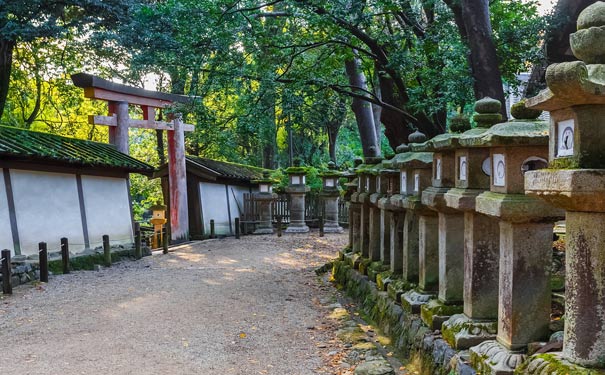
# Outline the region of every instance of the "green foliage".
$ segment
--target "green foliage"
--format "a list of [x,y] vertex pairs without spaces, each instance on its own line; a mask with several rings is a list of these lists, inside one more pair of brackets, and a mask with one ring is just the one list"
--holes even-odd
[[[471,113],[474,100],[468,62],[468,49],[458,33],[450,8],[441,0],[424,2],[387,0],[353,1],[331,0],[286,0],[262,7],[255,1],[196,0],[50,1],[33,0],[24,3],[0,1],[0,35],[17,40],[6,109],[0,121],[5,124],[107,142],[107,128],[87,124],[87,115],[107,113],[104,105],[84,98],[81,91],[69,83],[69,73],[85,71],[139,86],[152,80],[158,90],[196,96],[191,105],[171,109],[184,113],[185,121],[195,125],[195,131],[185,135],[188,154],[280,169],[290,165],[290,155],[301,158],[306,165],[323,166],[333,157],[340,167],[351,167],[355,158],[362,155],[356,121],[350,110],[351,98],[343,63],[357,53],[370,90],[377,95],[381,80],[400,80],[407,90],[403,93],[395,87],[394,96],[408,96],[400,108],[434,123],[445,122],[448,113]],[[534,1],[496,0],[490,2],[491,20],[503,78],[514,87],[515,74],[525,70],[538,56],[544,20],[538,17]],[[135,218],[141,221],[147,207],[161,199],[160,181],[148,181],[145,177],[133,176],[131,180]],[[156,166],[160,164],[155,131],[131,130],[131,155]],[[380,138],[383,155],[391,151],[383,126]],[[307,181],[312,188],[320,187],[320,181],[311,171]],[[283,174],[276,172],[282,189],[287,183]],[[133,109],[131,116],[136,118],[142,115]],[[331,157],[330,144],[335,147]]]

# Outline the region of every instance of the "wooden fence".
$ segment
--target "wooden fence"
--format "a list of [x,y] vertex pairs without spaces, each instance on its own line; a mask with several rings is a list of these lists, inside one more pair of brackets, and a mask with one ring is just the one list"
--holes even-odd
[[[240,220],[244,228],[244,233],[248,233],[252,231],[255,226],[260,220],[259,203],[255,198],[254,194],[245,193],[243,203],[243,212]],[[324,206],[322,197],[316,193],[307,193],[305,197],[305,220],[310,227],[317,227],[319,215],[325,217],[324,210]],[[282,217],[282,224],[289,224],[290,220],[290,199],[288,194],[279,194],[273,202],[272,208],[273,216],[273,223],[277,224],[278,216]],[[339,202],[339,223],[344,226],[348,226],[348,204],[341,199]]]

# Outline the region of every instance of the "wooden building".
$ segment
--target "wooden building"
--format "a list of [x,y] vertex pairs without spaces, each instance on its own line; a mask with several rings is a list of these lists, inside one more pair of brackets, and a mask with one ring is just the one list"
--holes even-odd
[[[234,220],[243,214],[244,194],[258,192],[258,185],[251,182],[262,177],[264,169],[245,165],[186,155],[187,194],[189,205],[189,234],[192,239],[201,238],[210,234],[210,219],[215,221],[215,234],[220,235],[233,235],[235,230]],[[165,191],[168,184],[168,175],[167,168],[165,164],[154,176],[162,178],[162,185]]]
[[0,126],[0,235],[0,249],[11,249],[14,255],[38,255],[38,242],[47,242],[49,251],[58,251],[61,237],[69,238],[71,251],[76,253],[88,248],[93,248],[102,245],[102,235],[109,234],[112,244],[133,243],[133,225],[128,175],[134,172],[151,176],[154,168],[120,152],[112,145],[80,140],[15,128]]

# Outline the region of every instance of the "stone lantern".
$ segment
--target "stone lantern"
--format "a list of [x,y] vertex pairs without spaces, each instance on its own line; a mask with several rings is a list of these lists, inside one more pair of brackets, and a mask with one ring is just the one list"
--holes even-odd
[[[539,197],[566,210],[566,266],[565,327],[562,357],[559,353],[548,360],[536,358],[537,362],[551,370],[563,369],[569,373],[585,373],[568,362],[582,366],[605,368],[605,177],[605,69],[605,46],[603,39],[605,24],[605,3],[597,2],[581,12],[577,21],[578,31],[570,35],[571,47],[575,56],[581,60],[550,65],[547,70],[546,79],[548,88],[535,97],[527,100],[527,107],[550,111],[549,169],[525,173],[525,189],[528,194]],[[547,361],[558,362],[548,365]]]
[[500,109],[502,103],[490,98],[485,98],[476,102],[474,119],[478,127],[462,133],[457,141],[458,145],[455,151],[455,186],[444,195],[448,207],[457,210],[464,215],[464,246],[463,313],[454,315],[442,325],[443,336],[454,349],[467,349],[484,341],[495,339],[497,330],[499,279],[500,236],[499,231],[499,221],[495,218],[479,213],[475,211],[475,200],[478,195],[490,190],[491,161],[489,148],[481,147],[468,147],[460,145],[462,139],[474,138],[484,133],[492,126],[501,121]]
[[162,230],[164,225],[167,221],[166,216],[166,212],[167,206],[159,204],[149,207],[152,212],[152,217],[149,222],[153,225],[154,231],[154,235],[152,239],[152,247],[155,248],[162,246],[163,236],[164,235]]
[[253,234],[273,234],[272,211],[272,205],[278,194],[273,193],[272,185],[276,182],[270,178],[270,173],[267,171],[263,173],[263,179],[253,180],[252,183],[257,183],[259,186],[259,192],[255,194],[255,199],[258,203],[259,215],[259,222]]
[[341,177],[341,173],[337,171],[335,163],[331,162],[328,164],[329,170],[321,174],[323,188],[321,195],[323,199],[325,219],[324,230],[325,233],[342,233],[343,231],[339,224],[339,207],[340,191],[338,186],[339,178]]
[[300,166],[300,161],[296,160],[293,167],[290,167],[285,170],[289,177],[289,185],[286,189],[286,191],[290,196],[290,223],[285,232],[288,233],[305,233],[309,232],[309,228],[305,222],[305,195],[311,189],[306,184],[306,178],[307,168]]
[[524,173],[529,169],[538,167],[547,155],[548,129],[544,122],[528,119],[519,119],[495,125],[481,134],[471,137],[459,138],[462,147],[489,148],[491,164],[490,191],[479,194],[475,200],[475,211],[499,221],[500,232],[499,239],[499,279],[497,340],[489,340],[470,348],[471,362],[475,368],[484,373],[512,374],[516,366],[526,358],[523,352],[530,342],[545,338],[548,334],[549,319],[551,307],[550,273],[552,254],[552,242],[554,222],[562,216],[562,211],[553,207],[538,199],[524,195]]
[[455,149],[458,145],[459,134],[446,133],[437,136],[421,145],[412,146],[412,149],[420,151],[433,152],[433,170],[431,186],[423,190],[421,200],[423,204],[436,212],[438,220],[438,298],[431,301],[421,307],[421,318],[432,330],[440,330],[442,323],[454,314],[462,312],[463,289],[464,247],[464,217],[462,213],[447,206],[444,195],[455,185]]
[[[401,213],[402,209],[392,204],[391,197],[400,192],[399,181],[400,183],[399,170],[394,167],[391,160],[386,160],[382,162],[383,168],[380,172],[381,188],[382,197],[378,199],[377,206],[380,210],[380,260],[385,267],[390,271],[389,279],[392,274],[400,274],[402,265],[401,250],[401,242],[399,239],[402,233],[397,233],[397,228],[401,226],[397,218],[393,218],[396,213]],[[382,279],[378,289],[383,289],[389,283]],[[394,229],[390,225],[395,225]],[[393,241],[397,243],[392,245]]]
[[376,209],[371,203],[370,198],[372,194],[376,193],[376,187],[375,168],[383,159],[379,157],[366,157],[363,164],[359,165],[355,172],[358,174],[358,190],[357,201],[360,205],[360,247],[361,255],[367,262],[370,258],[371,251],[370,248],[379,248],[379,215],[374,213],[376,219],[372,220],[373,215],[372,210]]
[[[418,288],[404,293],[401,297],[402,306],[411,313],[419,313],[421,305],[427,302],[435,293],[438,283],[438,226],[436,213],[425,206],[421,203],[421,192],[431,184],[433,154],[429,152],[412,152],[397,154],[393,159],[392,165],[399,168],[400,176],[401,200],[396,204],[405,210],[403,245],[403,252],[402,277],[405,282],[418,283]],[[426,136],[417,131],[409,136],[410,149],[414,149],[414,143],[420,143],[426,141]]]
[[349,243],[346,249],[352,252],[355,252],[355,242],[359,240],[359,230],[357,222],[360,214],[358,204],[353,202],[352,196],[357,193],[356,192],[358,185],[356,177],[357,177],[353,170],[348,170],[341,175],[348,180],[344,184],[345,190],[343,198],[347,204],[348,212]]

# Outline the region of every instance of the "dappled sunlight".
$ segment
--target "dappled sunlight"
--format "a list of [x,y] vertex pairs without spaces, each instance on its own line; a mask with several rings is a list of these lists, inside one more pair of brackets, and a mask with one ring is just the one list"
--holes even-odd
[[218,261],[216,261],[216,264],[228,265],[233,264],[239,263],[237,260],[229,258],[225,258]]
[[276,258],[269,258],[267,257],[263,259],[267,263],[277,263],[283,265],[289,266],[295,268],[299,268],[305,265],[304,263],[304,259],[299,258],[295,257],[288,253],[281,253],[276,255]]
[[173,253],[176,257],[182,260],[188,261],[191,262],[200,262],[207,257],[206,256],[205,254],[193,253],[186,253],[180,252],[178,253]]

